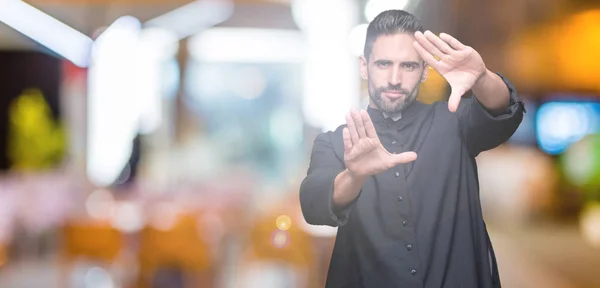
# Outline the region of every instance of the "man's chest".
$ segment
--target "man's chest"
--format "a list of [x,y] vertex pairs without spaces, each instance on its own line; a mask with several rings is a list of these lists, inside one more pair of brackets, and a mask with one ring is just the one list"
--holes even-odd
[[401,123],[389,124],[380,124],[375,126],[380,142],[388,152],[396,154],[409,151],[416,152],[418,156],[417,162],[424,162],[423,160],[433,164],[437,164],[447,158],[446,156],[451,153],[456,154],[461,152],[463,143],[460,130],[456,122],[446,119],[436,119],[433,117],[429,117],[403,125]]

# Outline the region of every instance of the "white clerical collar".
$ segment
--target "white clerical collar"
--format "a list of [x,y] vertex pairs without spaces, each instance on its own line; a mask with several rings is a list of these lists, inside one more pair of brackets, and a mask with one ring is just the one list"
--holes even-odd
[[390,115],[382,111],[383,114],[385,118],[390,118],[394,120],[395,121],[397,121],[401,119],[402,117],[401,113],[394,114],[390,116]]

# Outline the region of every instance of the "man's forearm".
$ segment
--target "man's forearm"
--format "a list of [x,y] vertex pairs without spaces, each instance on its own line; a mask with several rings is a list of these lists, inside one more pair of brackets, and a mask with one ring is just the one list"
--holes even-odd
[[336,177],[334,181],[333,202],[334,207],[338,209],[342,209],[352,202],[359,194],[365,181],[364,178],[357,177],[351,174],[348,170],[344,170],[343,172],[339,173]]
[[510,97],[508,88],[500,76],[487,69],[485,73],[471,89],[483,107],[489,112],[494,115],[499,115],[504,113],[508,108],[510,101]]

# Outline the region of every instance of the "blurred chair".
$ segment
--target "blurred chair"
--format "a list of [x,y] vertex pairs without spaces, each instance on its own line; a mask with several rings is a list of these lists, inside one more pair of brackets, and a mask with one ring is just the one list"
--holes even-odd
[[62,250],[60,255],[61,265],[60,287],[69,287],[68,280],[74,264],[79,260],[87,260],[105,266],[110,266],[118,262],[119,258],[124,247],[124,239],[119,230],[111,226],[110,222],[98,221],[68,221],[62,229]]
[[262,287],[266,288],[273,287],[319,287],[318,267],[316,259],[316,250],[311,236],[298,226],[300,213],[295,213],[295,205],[290,205],[287,201],[279,204],[269,212],[260,216],[251,228],[248,242],[244,251],[241,262],[242,271],[241,272],[240,287]]
[[[201,237],[204,228],[198,221],[198,215],[193,213],[178,214],[172,226],[161,229],[148,224],[141,232],[138,260],[140,266],[138,282],[138,287],[174,287],[181,284],[187,287],[213,287],[214,275],[214,268],[210,245]],[[171,280],[165,280],[170,284],[157,284],[157,276],[164,275],[169,270]],[[185,278],[183,283],[176,284],[172,281],[180,282],[179,276]]]

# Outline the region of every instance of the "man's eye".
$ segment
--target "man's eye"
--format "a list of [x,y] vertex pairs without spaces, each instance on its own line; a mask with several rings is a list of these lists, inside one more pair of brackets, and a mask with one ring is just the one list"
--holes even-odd
[[377,67],[384,68],[389,66],[389,63],[385,62],[382,62],[381,64],[381,62],[377,64],[379,66]]
[[419,67],[418,64],[410,63],[411,64],[406,64],[402,65],[403,69],[407,70],[408,71],[412,71],[418,68]]

